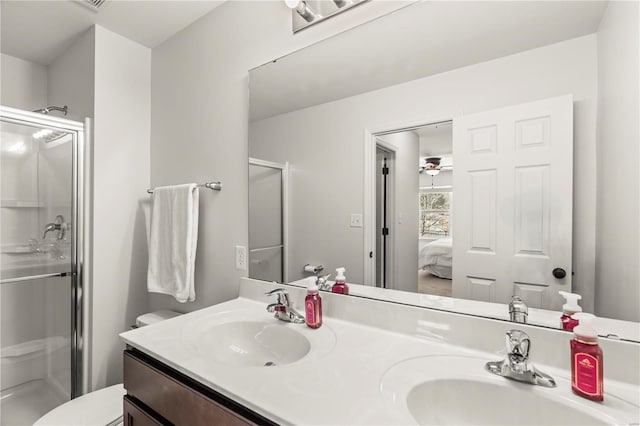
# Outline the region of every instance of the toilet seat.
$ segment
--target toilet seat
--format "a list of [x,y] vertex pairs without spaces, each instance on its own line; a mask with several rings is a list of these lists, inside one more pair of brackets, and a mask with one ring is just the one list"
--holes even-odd
[[97,391],[91,392],[59,406],[46,414],[35,422],[33,426],[78,426],[101,425],[114,425],[121,424],[123,412],[122,401],[126,392],[122,384],[117,384]]

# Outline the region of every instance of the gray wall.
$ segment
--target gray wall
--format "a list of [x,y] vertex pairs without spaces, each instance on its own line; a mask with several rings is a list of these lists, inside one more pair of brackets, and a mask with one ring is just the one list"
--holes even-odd
[[0,54],[0,76],[1,80],[0,99],[1,105],[30,111],[36,109],[43,108],[47,102],[47,70],[45,66],[38,64],[5,54]]
[[145,191],[149,187],[150,129],[150,80],[151,50],[101,27],[95,26],[95,107],[93,185],[93,231],[92,298],[93,304],[92,337],[93,389],[122,381],[122,352],[124,346],[117,335],[128,329],[138,315],[148,311],[148,300],[146,288],[147,252],[146,230],[142,204],[150,199]]
[[639,119],[639,55],[638,2],[609,2],[598,32],[598,160],[596,169],[598,177],[597,231],[596,292],[596,315],[640,322],[640,310],[637,305],[640,300],[640,253],[638,229],[640,215],[638,185],[640,181],[639,164],[640,144]]

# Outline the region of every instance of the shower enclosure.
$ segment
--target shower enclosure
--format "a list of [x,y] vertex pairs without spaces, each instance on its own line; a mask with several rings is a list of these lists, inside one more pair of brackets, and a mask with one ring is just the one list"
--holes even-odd
[[83,387],[83,308],[83,205],[82,201],[84,124],[47,115],[0,107],[1,154],[0,159],[0,356],[0,425],[31,424],[43,414],[60,404],[82,393]]

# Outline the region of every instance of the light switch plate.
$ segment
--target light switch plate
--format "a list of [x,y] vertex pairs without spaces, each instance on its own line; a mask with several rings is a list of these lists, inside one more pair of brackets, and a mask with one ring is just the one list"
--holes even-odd
[[244,246],[236,246],[235,249],[235,259],[236,269],[244,271],[247,270],[247,248]]
[[362,214],[351,214],[350,219],[350,227],[355,228],[362,228],[363,224],[363,219]]

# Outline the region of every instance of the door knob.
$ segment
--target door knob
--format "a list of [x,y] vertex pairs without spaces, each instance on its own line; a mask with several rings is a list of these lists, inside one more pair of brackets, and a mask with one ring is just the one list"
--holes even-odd
[[562,268],[554,268],[552,272],[553,276],[558,279],[561,279],[566,277],[566,271]]

